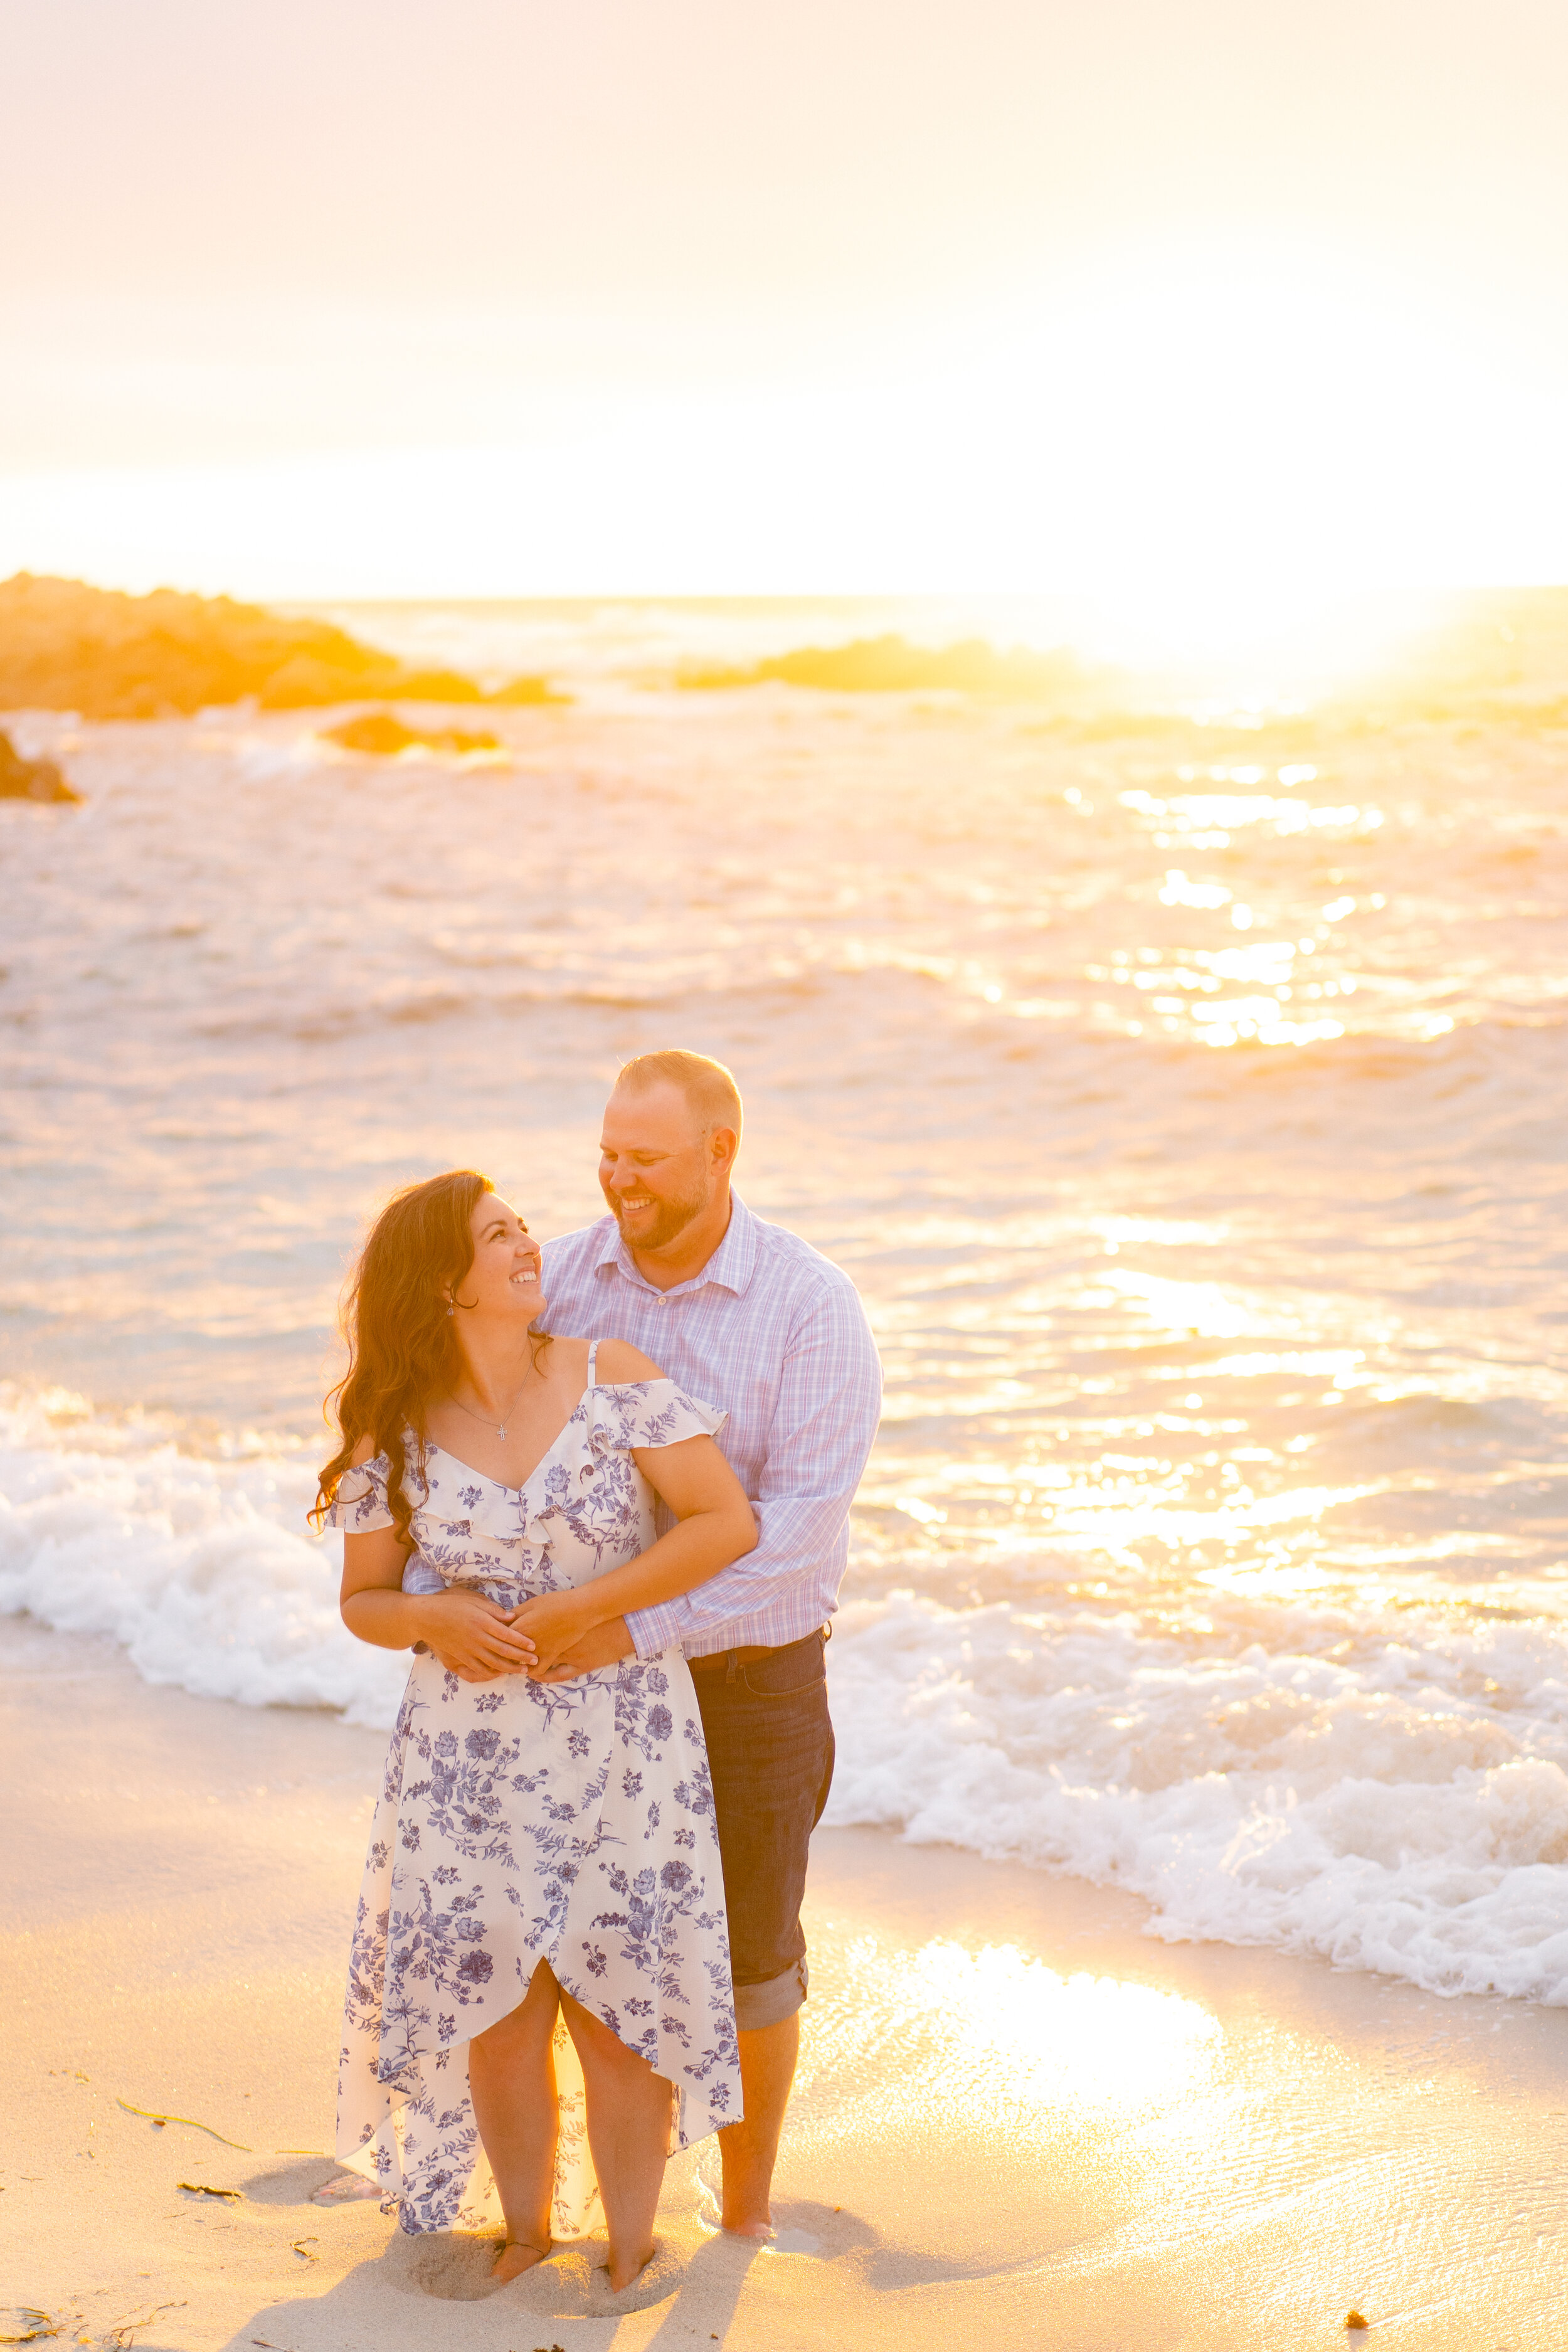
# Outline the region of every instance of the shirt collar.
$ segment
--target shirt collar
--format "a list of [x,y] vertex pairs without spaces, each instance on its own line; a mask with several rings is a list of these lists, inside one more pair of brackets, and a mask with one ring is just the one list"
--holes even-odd
[[[757,1222],[738,1194],[732,1192],[731,1220],[721,1243],[697,1275],[659,1296],[680,1296],[713,1283],[742,1296],[754,1272],[758,1251]],[[616,1269],[635,1285],[650,1292],[656,1288],[639,1271],[612,1214],[606,1221],[606,1228],[595,1263],[596,1275]]]

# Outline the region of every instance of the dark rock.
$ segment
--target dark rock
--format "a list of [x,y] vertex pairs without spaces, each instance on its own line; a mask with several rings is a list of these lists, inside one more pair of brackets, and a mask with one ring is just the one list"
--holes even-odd
[[26,799],[42,803],[80,803],[83,796],[69,785],[57,763],[48,759],[26,760],[17,753],[8,735],[0,730],[0,798]]
[[205,598],[162,589],[143,597],[95,589],[80,583],[21,573],[0,584],[0,708],[69,709],[94,719],[153,718],[254,698],[267,709],[317,707],[374,697],[425,701],[473,703],[483,699],[478,686],[455,673],[415,670],[322,620],[281,614],[225,597]]
[[500,750],[500,739],[490,732],[456,730],[418,730],[410,728],[389,712],[368,713],[332,728],[321,730],[322,739],[353,751],[378,756],[392,756],[411,747],[458,753]]

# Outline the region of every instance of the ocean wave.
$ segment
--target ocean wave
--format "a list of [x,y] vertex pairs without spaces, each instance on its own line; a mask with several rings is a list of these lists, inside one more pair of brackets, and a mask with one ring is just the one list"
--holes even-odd
[[0,1613],[26,1613],[58,1631],[107,1635],[121,1644],[145,1681],[246,1704],[336,1708],[353,1724],[390,1724],[407,1670],[406,1661],[354,1641],[338,1617],[341,1538],[312,1538],[304,1524],[315,1480],[299,1454],[246,1447],[235,1458],[193,1454],[155,1420],[110,1421],[71,1411],[71,1400],[50,1396],[0,1406]]
[[[1437,1993],[1495,1993],[1568,2006],[1568,1625],[1531,1616],[1203,1593],[1181,1607],[1132,1593],[1088,1606],[1045,1563],[1020,1564],[1013,1596],[960,1609],[908,1591],[860,1599],[854,1571],[827,1657],[840,1752],[829,1822],[887,1825],[908,1837],[1128,1888],[1149,1901],[1155,1935],[1272,1946],[1405,1979]],[[58,1631],[112,1636],[146,1680],[250,1706],[325,1706],[358,1726],[387,1727],[395,1717],[407,1661],[354,1642],[337,1616],[340,1539],[311,1538],[304,1522],[314,1478],[301,1452],[238,1435],[197,1451],[171,1424],[88,1414],[76,1400],[49,1395],[0,1404],[0,1612],[26,1612]]]
[[1255,1609],[1248,1622],[1177,1638],[1121,1615],[1006,1607],[956,1612],[907,1594],[848,1609],[829,1651],[840,1757],[828,1821],[896,1827],[913,1843],[943,1843],[1135,1891],[1152,1906],[1152,1932],[1165,1938],[1271,1946],[1405,1979],[1437,1994],[1493,1993],[1568,2006],[1568,1628],[1406,1612]]
[[[830,1006],[829,1029],[851,1024],[849,1045],[867,1022],[886,1025],[888,1052],[906,1052],[918,1028],[926,1031],[921,1051],[951,1060],[971,1082],[987,1070],[1005,1087],[1022,1066],[1061,1086],[1083,1085],[1083,1103],[1121,1103],[1121,1090],[1163,1087],[1176,1105],[1244,1104],[1248,1118],[1290,1113],[1298,1098],[1337,1094],[1336,1119],[1363,1106],[1383,1125],[1390,1101],[1417,1099],[1451,1126],[1459,1091],[1475,1134],[1499,1117],[1529,1138],[1530,1157],[1562,1157],[1561,1134],[1540,1101],[1544,1072],[1568,1061],[1568,1008],[1556,1004],[1506,1009],[1459,1006],[1432,1036],[1338,1024],[1340,1034],[1271,1034],[1233,1039],[1222,1052],[1190,1024],[1163,1030],[1126,1026],[1068,976],[1046,1017],[1037,999],[977,1003],[972,975],[913,956],[846,961],[831,952],[759,940],[668,950],[657,961],[600,953],[592,971],[571,950],[521,941],[504,951],[432,956],[432,971],[371,986],[324,970],[216,1004],[193,997],[175,1016],[190,1039],[226,1044],[285,1036],[302,1045],[326,1045],[403,1027],[498,1022],[543,1012],[598,1015],[688,1008],[700,1019],[734,1004],[778,1017],[799,1006]],[[0,1006],[0,1021],[35,1024],[43,1015],[37,1002]]]

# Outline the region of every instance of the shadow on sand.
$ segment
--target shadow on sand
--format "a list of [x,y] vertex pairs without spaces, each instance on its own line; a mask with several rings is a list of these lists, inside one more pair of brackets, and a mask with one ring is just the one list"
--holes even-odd
[[[577,2241],[524,2276],[498,2288],[489,2276],[498,2241],[491,2237],[454,2233],[411,2237],[394,2231],[378,2254],[357,2264],[321,2295],[300,2294],[263,2306],[232,2336],[225,2352],[333,2352],[343,2344],[374,2341],[380,2352],[428,2352],[434,2304],[480,2305],[453,2336],[484,2352],[552,2352],[555,2322],[573,2322],[570,2352],[605,2352],[619,2323],[630,2314],[668,2305],[644,2352],[689,2352],[693,2342],[724,2341],[752,2269],[758,2262],[842,2265],[863,2283],[883,2289],[929,2283],[962,2273],[962,2266],[929,2263],[889,2245],[861,2215],[794,2200],[776,2207],[778,2236],[772,2245],[712,2233],[687,2215],[661,2231],[655,2260],[635,2285],[617,2297],[608,2290],[603,2238]],[[310,2194],[321,2167],[303,2165],[258,2179],[247,2191],[258,2202],[300,2205]]]

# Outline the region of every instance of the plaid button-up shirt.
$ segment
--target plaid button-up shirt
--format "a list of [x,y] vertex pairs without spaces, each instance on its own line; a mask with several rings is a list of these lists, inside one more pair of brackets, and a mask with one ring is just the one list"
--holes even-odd
[[834,1612],[847,1558],[849,1509],[872,1444],[880,1412],[881,1369],[864,1308],[848,1276],[797,1236],[755,1217],[736,1196],[724,1240],[696,1277],[663,1292],[640,1275],[612,1216],[543,1245],[544,1327],[561,1335],[627,1339],[695,1398],[729,1412],[719,1442],[754,1507],[760,1538],[754,1550],[684,1596],[627,1616],[637,1654],[646,1658],[678,1644],[690,1656],[751,1644],[780,1645],[807,1637]]

